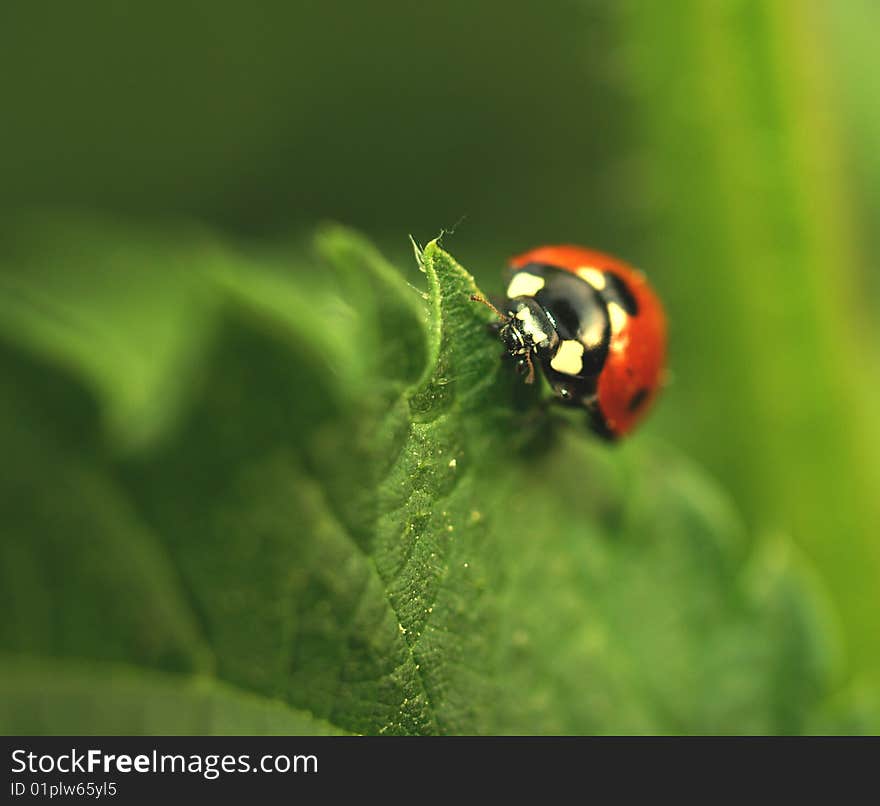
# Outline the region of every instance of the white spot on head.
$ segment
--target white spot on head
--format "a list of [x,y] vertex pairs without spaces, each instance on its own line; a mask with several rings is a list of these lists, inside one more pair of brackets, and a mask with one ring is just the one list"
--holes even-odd
[[545,279],[536,275],[526,272],[518,272],[512,279],[508,287],[507,292],[508,299],[522,296],[532,297],[545,286]]
[[550,362],[551,367],[558,372],[568,375],[575,376],[579,375],[583,369],[583,363],[584,345],[578,341],[572,340],[565,340],[560,343],[559,347]]
[[548,340],[548,336],[541,328],[537,322],[533,313],[528,307],[523,307],[516,313],[516,318],[523,323],[523,331],[531,337],[532,341],[536,344],[542,344]]
[[604,273],[598,269],[591,267],[579,267],[576,271],[577,275],[584,280],[595,289],[600,291],[604,289],[606,285],[606,279]]
[[623,308],[616,302],[609,303],[607,308],[613,333],[617,334],[626,326],[627,320],[627,315]]

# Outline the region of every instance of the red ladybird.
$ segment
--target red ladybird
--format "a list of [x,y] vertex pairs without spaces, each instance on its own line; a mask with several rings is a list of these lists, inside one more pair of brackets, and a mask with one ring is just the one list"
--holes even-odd
[[663,307],[641,272],[613,256],[575,246],[542,246],[512,259],[498,334],[529,384],[534,380],[534,362],[539,364],[557,399],[565,405],[585,407],[594,431],[611,440],[629,433],[650,407],[663,380],[666,353],[666,320]]

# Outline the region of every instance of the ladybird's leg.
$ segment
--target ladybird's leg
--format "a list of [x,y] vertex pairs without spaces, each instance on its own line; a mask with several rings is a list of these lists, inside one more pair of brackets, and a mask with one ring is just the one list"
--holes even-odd
[[607,443],[613,444],[619,441],[619,435],[612,431],[602,413],[597,409],[587,410],[587,425],[595,435]]
[[603,414],[598,405],[598,397],[595,393],[582,399],[579,404],[584,408],[586,415],[586,424],[593,433],[604,441],[609,443],[613,443],[617,441],[618,437],[609,427]]
[[[610,444],[616,443],[619,439],[608,427],[598,409],[585,407],[582,402],[571,402],[555,397],[545,397],[524,421],[524,426],[535,425],[538,420],[545,425],[548,433],[555,437],[569,432],[573,429],[580,433],[588,429],[593,435]],[[567,414],[573,410],[582,412],[581,416]]]
[[526,410],[522,412],[521,423],[523,427],[530,428],[542,423],[556,410],[554,398],[544,395]]
[[527,370],[525,379],[524,381],[526,385],[530,385],[534,383],[535,379],[535,371],[533,359],[530,350],[524,353],[523,357],[526,363]]
[[522,411],[516,420],[516,424],[513,430],[515,441],[519,448],[527,450],[529,456],[533,458],[537,454],[553,450],[564,429],[569,427],[568,418],[562,416],[559,409],[554,403],[552,398],[544,396],[527,410]]

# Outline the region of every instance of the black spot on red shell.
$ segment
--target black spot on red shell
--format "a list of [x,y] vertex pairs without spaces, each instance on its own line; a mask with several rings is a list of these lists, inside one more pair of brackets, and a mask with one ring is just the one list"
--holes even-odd
[[606,271],[604,275],[606,279],[606,286],[602,291],[602,295],[608,305],[613,301],[620,305],[629,316],[634,316],[638,315],[639,309],[638,303],[625,280],[615,273],[611,271]]
[[649,395],[650,389],[643,387],[636,392],[630,400],[627,407],[630,413],[635,413],[638,409],[644,405]]

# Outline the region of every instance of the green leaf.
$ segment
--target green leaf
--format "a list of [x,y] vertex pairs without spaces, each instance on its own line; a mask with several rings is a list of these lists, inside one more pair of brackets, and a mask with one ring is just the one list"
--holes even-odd
[[5,734],[70,735],[90,734],[101,735],[133,734],[208,735],[330,735],[340,733],[331,726],[279,702],[240,692],[208,678],[174,676],[158,673],[145,674],[122,666],[87,665],[69,662],[57,663],[12,660],[4,663],[0,676],[0,688],[6,696],[0,703],[0,723]]
[[222,265],[226,258],[223,249],[204,233],[188,231],[150,232],[85,216],[72,217],[23,215],[5,220],[0,230],[0,328],[6,340],[70,372],[102,400],[101,414],[113,440],[135,448],[163,430],[184,402],[182,396],[191,386],[179,380],[198,371],[194,364],[210,334],[213,294],[201,275]]
[[836,661],[834,648],[824,640],[826,625],[809,621],[816,595],[793,562],[770,567],[764,558],[745,559],[743,530],[726,499],[690,465],[659,445],[622,447],[615,456],[578,435],[568,434],[565,441],[513,481],[520,488],[536,477],[542,480],[540,494],[517,498],[511,493],[506,534],[513,554],[504,609],[506,632],[502,671],[510,690],[502,718],[507,730],[517,733],[795,733],[803,730],[809,710],[820,700]]
[[541,416],[535,405],[540,390],[525,387],[503,361],[471,277],[434,240],[417,253],[428,289],[417,291],[363,239],[338,227],[323,229],[307,252],[254,253],[178,235],[178,257],[168,260],[167,238],[110,227],[102,238],[94,226],[42,224],[26,239],[13,221],[2,309],[0,439],[18,459],[0,475],[2,590],[2,720],[8,732],[337,731],[359,733],[797,732],[806,729],[841,675],[834,634],[813,580],[779,537],[751,559],[733,507],[703,474],[663,444],[639,442],[611,449],[588,437],[582,419]]

